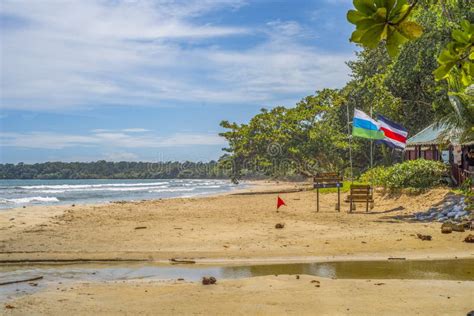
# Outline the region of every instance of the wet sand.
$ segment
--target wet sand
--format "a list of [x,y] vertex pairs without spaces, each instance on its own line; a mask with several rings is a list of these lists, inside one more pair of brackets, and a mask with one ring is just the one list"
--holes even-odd
[[466,315],[473,307],[474,282],[456,281],[390,280],[334,280],[302,275],[298,280],[295,276],[281,275],[234,280],[218,281],[216,285],[204,286],[200,284],[183,281],[140,281],[64,284],[51,286],[47,290],[9,302],[13,309],[4,309],[7,315],[83,315],[97,314],[115,315],[119,314],[142,315],[309,315]]

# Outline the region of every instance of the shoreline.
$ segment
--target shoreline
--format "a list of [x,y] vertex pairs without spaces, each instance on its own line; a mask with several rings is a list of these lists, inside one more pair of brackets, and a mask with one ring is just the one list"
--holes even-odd
[[[246,187],[233,189],[223,192],[217,192],[201,193],[170,197],[158,197],[146,199],[127,200],[119,199],[107,201],[95,201],[87,202],[75,201],[59,202],[52,204],[34,204],[1,208],[0,207],[0,212],[20,210],[27,208],[61,207],[67,207],[72,205],[85,207],[89,206],[94,207],[104,206],[116,203],[136,203],[148,201],[154,201],[174,199],[201,198],[237,194],[235,195],[246,194],[257,194],[265,192],[267,190],[262,190],[262,187],[268,189],[274,188],[279,186],[279,184],[284,188],[301,185],[304,182],[290,182],[266,180],[246,180],[239,183]],[[213,179],[198,179],[201,180],[215,180]],[[169,179],[159,179],[162,180],[171,180]],[[217,179],[221,181],[225,179]],[[102,180],[101,178],[96,180]]]

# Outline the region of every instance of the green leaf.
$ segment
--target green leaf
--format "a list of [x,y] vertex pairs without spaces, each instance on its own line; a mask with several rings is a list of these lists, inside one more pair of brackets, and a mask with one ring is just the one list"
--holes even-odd
[[356,25],[356,29],[361,30],[366,30],[377,24],[380,24],[380,22],[378,22],[372,19],[366,19],[359,21]]
[[452,33],[452,38],[457,41],[463,43],[468,44],[470,43],[469,36],[468,34],[459,30],[453,30]]
[[386,45],[387,50],[391,58],[394,58],[399,54],[400,46],[408,40],[398,32],[394,27],[390,26],[388,30]]
[[387,19],[387,9],[385,8],[378,8],[375,14],[374,15],[375,20],[382,22],[385,22]]
[[469,73],[469,69],[466,68],[468,67],[463,67],[461,71],[461,83],[465,86],[469,86],[472,82],[472,78],[470,74]]
[[365,46],[369,48],[375,48],[381,40],[381,36],[384,30],[385,24],[381,23],[373,26],[368,29],[362,36],[360,40],[360,43]]
[[347,14],[347,19],[350,23],[355,24],[360,21],[367,18],[366,16],[362,14],[358,11],[354,10],[349,10]]
[[462,20],[461,22],[461,26],[464,30],[464,31],[469,33],[470,31],[470,22],[467,20]]
[[442,64],[451,62],[455,62],[460,58],[452,52],[452,51],[448,49],[444,49],[441,53],[438,58],[438,62]]
[[433,73],[435,77],[435,80],[439,81],[440,80],[445,79],[452,68],[455,64],[456,63],[447,63],[438,67]]
[[395,5],[397,1],[395,0],[385,0],[386,4],[385,6],[387,9],[388,16],[390,16],[390,14],[394,8]]
[[357,30],[353,32],[350,39],[351,42],[360,43],[360,40],[362,36],[366,31],[367,30]]
[[390,14],[389,19],[395,24],[399,23],[405,16],[410,7],[410,5],[406,4],[398,8],[398,5],[396,6],[397,8],[392,10]]
[[402,9],[405,5],[405,8],[408,4],[406,0],[399,0],[395,2],[397,3],[393,6],[393,11],[395,14],[399,14]]
[[423,30],[421,26],[415,22],[408,21],[404,21],[398,25],[398,29],[401,34],[411,40],[415,39],[421,36],[423,32]]
[[353,3],[355,8],[359,11],[367,15],[371,15],[374,13],[376,9],[372,0],[354,0]]
[[472,51],[469,55],[469,59],[472,60],[474,60],[474,51]]

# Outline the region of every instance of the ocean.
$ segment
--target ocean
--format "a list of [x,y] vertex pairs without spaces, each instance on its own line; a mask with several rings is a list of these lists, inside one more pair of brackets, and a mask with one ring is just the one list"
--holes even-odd
[[202,179],[130,180],[106,179],[87,179],[85,180],[0,180],[0,209],[19,207],[31,205],[56,205],[76,203],[81,204],[100,203],[123,200],[132,201],[179,197],[188,197],[228,192],[238,187],[227,180]]

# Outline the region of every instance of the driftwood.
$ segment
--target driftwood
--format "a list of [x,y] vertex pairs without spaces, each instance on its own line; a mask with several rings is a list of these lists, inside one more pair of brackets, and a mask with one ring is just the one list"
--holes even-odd
[[43,276],[39,276],[37,277],[33,277],[33,278],[17,280],[4,282],[0,282],[0,286],[2,285],[6,285],[20,283],[34,281],[43,279]]
[[182,259],[170,258],[172,259],[168,259],[173,263],[180,264],[194,264],[197,263],[193,260],[188,260]]
[[299,188],[297,189],[291,189],[276,191],[266,191],[248,192],[232,193],[229,195],[259,195],[274,194],[293,193],[301,192],[306,191],[310,191],[313,189],[311,188]]
[[101,259],[78,258],[76,259],[14,259],[0,260],[0,266],[3,264],[14,264],[37,263],[66,263],[87,262],[142,262],[149,261],[149,259],[123,259],[119,258]]

